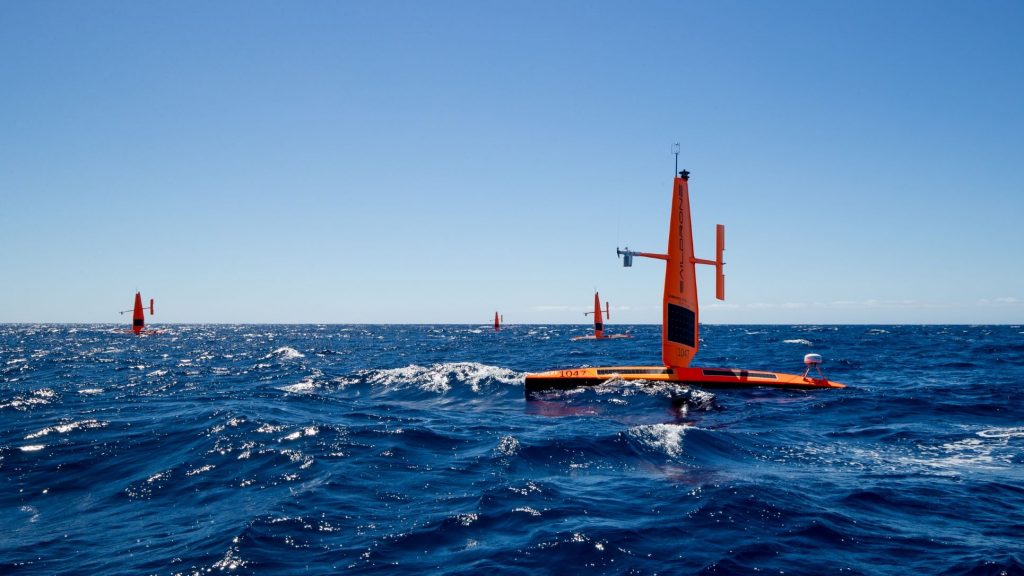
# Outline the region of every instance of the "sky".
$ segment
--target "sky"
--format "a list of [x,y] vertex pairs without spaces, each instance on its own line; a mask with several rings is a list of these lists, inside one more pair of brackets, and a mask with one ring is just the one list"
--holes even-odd
[[700,267],[701,322],[807,324],[1024,323],[1024,34],[1024,3],[1013,1],[646,1],[303,1],[7,1],[0,2],[0,322],[123,322],[136,290],[156,301],[155,323],[489,323],[498,309],[509,323],[587,323],[595,289],[611,304],[610,324],[660,323],[664,263],[645,259],[623,269],[614,248],[665,251],[676,141],[680,166],[689,170],[696,255],[713,259],[715,223],[726,224],[726,301],[715,301],[713,269]]

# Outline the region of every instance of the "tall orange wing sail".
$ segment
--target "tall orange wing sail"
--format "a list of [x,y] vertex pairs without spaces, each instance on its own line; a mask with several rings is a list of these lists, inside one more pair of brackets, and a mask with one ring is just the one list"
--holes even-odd
[[603,322],[599,296],[598,292],[595,292],[594,303],[594,334],[595,338],[603,338]]
[[698,350],[698,309],[691,222],[688,192],[688,173],[684,170],[674,181],[663,301],[662,354],[665,367],[687,367]]
[[494,318],[494,330],[497,331],[500,329],[499,313],[496,310]]
[[134,333],[138,334],[144,329],[144,312],[142,303],[141,294],[136,292],[133,313],[133,324],[132,328]]

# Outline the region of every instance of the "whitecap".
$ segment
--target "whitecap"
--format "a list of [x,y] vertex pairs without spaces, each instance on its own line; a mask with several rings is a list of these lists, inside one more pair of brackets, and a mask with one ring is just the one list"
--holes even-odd
[[1012,427],[1010,428],[992,428],[979,431],[977,435],[984,438],[1003,438],[1007,439],[1024,437],[1024,427]]
[[677,457],[681,455],[683,450],[683,439],[685,435],[685,430],[693,427],[686,425],[663,423],[636,426],[629,429],[627,433],[642,446],[660,451],[671,457]]
[[469,526],[478,520],[478,515],[474,513],[468,513],[466,514],[461,514],[456,517],[459,523],[463,526]]
[[207,464],[198,468],[193,469],[186,472],[186,476],[192,476],[204,473],[215,468],[215,465],[211,464]]
[[85,420],[78,422],[69,422],[55,426],[44,428],[36,432],[28,434],[24,439],[34,439],[54,433],[64,434],[70,432],[81,429],[90,429],[106,427],[108,423],[95,420]]
[[521,382],[521,374],[509,369],[472,362],[456,362],[452,363],[435,364],[427,367],[413,364],[402,368],[362,371],[358,373],[367,383],[385,386],[393,386],[412,383],[422,390],[431,392],[444,393],[450,391],[453,382],[468,383],[474,392],[479,392],[481,382],[492,379],[504,384],[517,384]]
[[519,507],[512,510],[512,512],[519,512],[526,513],[532,516],[541,516],[541,512],[537,511],[537,510],[530,507]]
[[293,348],[287,346],[283,346],[276,349],[264,357],[266,359],[276,357],[283,360],[288,360],[306,357],[305,355]]
[[519,441],[514,437],[510,435],[501,438],[498,445],[495,449],[496,453],[506,456],[513,456],[518,453],[520,445]]
[[[48,405],[52,399],[56,397],[56,393],[52,390],[44,388],[39,390],[32,391],[29,396],[17,396],[6,403],[0,403],[0,409],[10,407],[19,410],[25,410],[29,407],[36,405]],[[9,381],[14,381],[14,378]]]
[[297,383],[280,387],[277,389],[291,393],[311,393],[316,387],[316,382],[310,377],[307,378]]
[[787,339],[782,342],[790,344],[799,344],[809,346],[813,345],[811,341],[804,339]]
[[316,426],[311,426],[305,428],[301,430],[296,431],[282,438],[281,441],[288,441],[295,440],[301,437],[306,436],[313,436],[317,435],[319,431]]
[[[686,400],[686,406],[699,410],[708,410],[714,406],[716,397],[714,393],[698,388],[693,388],[680,383],[639,379],[633,380],[625,380],[615,375],[599,385],[592,388],[599,395],[612,394],[616,396],[615,400],[622,402],[621,397],[643,395]],[[578,388],[573,392],[580,392],[586,389]]]
[[305,376],[300,382],[277,388],[280,390],[291,393],[311,393],[318,385],[318,379],[322,378],[323,372],[318,369],[313,369],[311,374]]
[[[212,565],[211,570],[224,571],[234,571],[240,568],[244,568],[248,565],[247,561],[240,557],[238,549],[233,547],[234,548],[229,549],[222,558]],[[237,537],[234,541],[237,542]]]

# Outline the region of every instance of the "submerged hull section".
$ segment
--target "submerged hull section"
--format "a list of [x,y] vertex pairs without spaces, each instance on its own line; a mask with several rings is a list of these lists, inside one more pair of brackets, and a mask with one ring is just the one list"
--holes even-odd
[[569,389],[588,386],[596,386],[613,379],[630,381],[637,380],[668,382],[705,387],[752,387],[763,386],[804,389],[819,388],[844,388],[843,384],[825,379],[819,379],[790,374],[734,369],[690,367],[681,368],[630,366],[598,367],[568,369],[529,374],[525,378],[525,388],[527,392],[554,389]]

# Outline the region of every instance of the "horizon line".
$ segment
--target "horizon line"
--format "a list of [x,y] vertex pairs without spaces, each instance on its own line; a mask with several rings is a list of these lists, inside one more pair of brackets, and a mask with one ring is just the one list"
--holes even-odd
[[[377,322],[344,323],[339,322],[172,322],[146,324],[150,326],[250,326],[273,325],[300,326],[482,326],[492,327],[492,324],[485,322],[445,322],[423,323],[395,322],[391,323]],[[795,323],[773,322],[742,323],[738,322],[699,322],[699,325],[710,326],[1005,326],[1009,327],[1024,326],[1024,322],[1008,322],[1002,323],[980,322],[906,322],[888,323],[866,322],[816,323],[799,322]],[[0,326],[23,326],[46,325],[69,326],[123,326],[123,322],[44,322],[0,322]],[[586,323],[542,322],[538,323],[517,323],[501,324],[502,328],[518,326],[592,326],[592,322]],[[612,326],[662,326],[662,323],[630,323],[628,324],[612,324]]]

